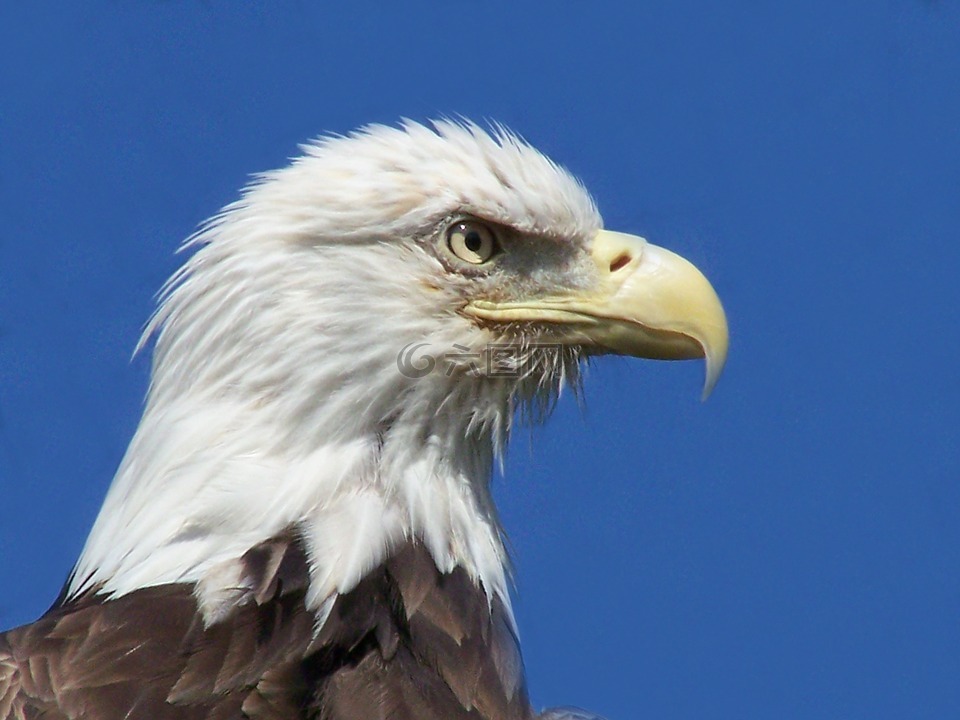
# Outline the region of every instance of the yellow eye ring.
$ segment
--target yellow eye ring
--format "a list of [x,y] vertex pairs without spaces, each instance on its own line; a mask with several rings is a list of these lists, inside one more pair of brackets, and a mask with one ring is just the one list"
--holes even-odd
[[455,223],[447,231],[447,245],[449,249],[458,259],[473,265],[480,265],[490,260],[500,249],[495,235],[488,225],[474,221],[464,220]]

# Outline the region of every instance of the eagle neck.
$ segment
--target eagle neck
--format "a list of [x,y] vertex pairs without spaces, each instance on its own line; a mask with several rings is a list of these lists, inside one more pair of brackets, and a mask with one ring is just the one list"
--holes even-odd
[[[275,431],[282,423],[276,407],[247,407],[226,401],[150,403],[113,484],[71,580],[70,595],[91,591],[117,598],[141,588],[173,583],[193,583],[206,620],[213,623],[250,597],[240,560],[250,548],[293,530],[304,542],[311,575],[306,601],[322,623],[334,602],[407,543],[423,546],[443,574],[461,567],[491,600],[498,598],[509,612],[508,560],[490,488],[493,459],[506,431],[510,399],[486,383],[463,377],[429,379],[400,388],[404,396],[391,413],[381,407],[367,406],[369,422],[356,424],[347,435],[316,407],[306,414],[317,422],[294,435]],[[379,388],[368,389],[371,397],[390,397]]]

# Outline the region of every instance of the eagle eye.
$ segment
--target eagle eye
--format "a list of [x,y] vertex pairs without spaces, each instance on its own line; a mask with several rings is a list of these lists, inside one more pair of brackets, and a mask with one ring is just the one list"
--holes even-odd
[[496,236],[490,227],[477,221],[465,220],[453,224],[447,231],[447,244],[449,249],[456,257],[465,262],[475,265],[480,265],[490,260],[500,249]]

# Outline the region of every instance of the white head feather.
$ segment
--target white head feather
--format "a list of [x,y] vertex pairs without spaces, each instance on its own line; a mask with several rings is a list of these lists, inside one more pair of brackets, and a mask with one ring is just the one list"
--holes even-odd
[[237,560],[252,546],[292,527],[304,537],[312,570],[308,603],[320,614],[406,538],[424,543],[443,572],[461,566],[509,608],[506,555],[489,487],[493,459],[508,431],[515,399],[556,389],[566,365],[525,381],[477,377],[460,367],[414,379],[398,371],[398,352],[416,342],[441,352],[458,347],[474,353],[498,338],[459,313],[470,279],[453,276],[423,242],[454,217],[468,213],[529,235],[585,244],[601,226],[594,203],[575,179],[522,141],[500,128],[493,136],[474,126],[440,121],[429,127],[409,122],[398,128],[373,126],[345,137],[324,138],[308,145],[289,167],[264,175],[186,244],[197,251],[168,283],[144,337],[156,336],[153,372],[145,412],[78,563],[69,590],[72,595],[93,590],[113,597],[165,582],[195,582],[208,622],[216,619],[244,593]]

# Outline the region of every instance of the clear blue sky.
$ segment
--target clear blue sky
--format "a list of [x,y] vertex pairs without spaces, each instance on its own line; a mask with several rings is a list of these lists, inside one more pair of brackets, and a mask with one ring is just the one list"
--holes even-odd
[[691,258],[712,278],[727,308],[733,335],[728,369],[708,404],[698,402],[701,366],[610,359],[593,365],[584,413],[568,398],[545,427],[516,437],[497,490],[518,565],[518,611],[532,696],[536,704],[576,703],[620,720],[640,718],[960,718],[960,7],[946,0],[571,3],[443,2],[264,3],[170,0],[165,2],[3,3],[0,26],[0,627],[30,621],[51,603],[78,552],[138,418],[149,361],[129,358],[158,287],[178,264],[174,249],[203,219],[231,200],[250,173],[282,165],[308,137],[369,123],[457,115],[504,122],[578,174],[592,190],[610,228],[644,235]]

